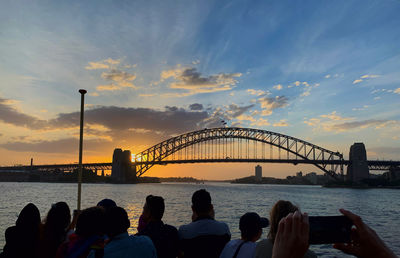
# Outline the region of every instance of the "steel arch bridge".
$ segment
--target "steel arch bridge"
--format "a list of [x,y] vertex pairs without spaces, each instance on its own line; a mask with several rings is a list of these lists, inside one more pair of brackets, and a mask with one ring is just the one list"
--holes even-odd
[[[248,128],[239,128],[235,127],[227,128],[219,128],[205,129],[191,132],[170,138],[134,155],[133,165],[136,169],[136,175],[141,176],[153,166],[157,164],[185,163],[218,162],[273,162],[298,164],[301,163],[312,164],[331,176],[335,178],[343,177],[343,165],[347,164],[341,153],[332,151],[294,137],[270,131]],[[279,149],[279,159],[272,158],[272,150],[273,146]],[[268,145],[271,147],[270,158],[265,157],[265,150]],[[176,160],[173,156],[179,152],[181,157]],[[285,159],[281,159],[281,151],[287,155]]]

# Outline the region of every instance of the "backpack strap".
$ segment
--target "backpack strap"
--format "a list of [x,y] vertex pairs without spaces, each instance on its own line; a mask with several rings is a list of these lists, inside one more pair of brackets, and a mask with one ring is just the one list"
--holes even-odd
[[249,241],[243,241],[238,247],[235,252],[233,257],[231,258],[236,258],[240,250],[244,243],[245,245],[245,243]]

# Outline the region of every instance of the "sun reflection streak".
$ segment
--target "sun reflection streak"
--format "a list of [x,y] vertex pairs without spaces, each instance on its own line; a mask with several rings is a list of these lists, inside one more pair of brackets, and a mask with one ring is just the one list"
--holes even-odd
[[131,204],[125,208],[128,214],[128,218],[129,218],[131,224],[129,230],[128,228],[128,233],[131,234],[136,234],[140,215],[141,215],[142,211],[142,206]]

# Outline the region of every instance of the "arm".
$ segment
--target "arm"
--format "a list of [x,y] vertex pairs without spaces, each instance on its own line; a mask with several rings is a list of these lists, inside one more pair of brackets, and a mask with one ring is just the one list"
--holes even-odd
[[397,257],[385,244],[379,237],[374,230],[364,223],[360,217],[344,209],[340,209],[340,212],[351,220],[355,226],[355,228],[352,228],[351,237],[351,242],[346,244],[340,243],[334,244],[334,248],[338,249],[348,254],[354,255],[358,257],[386,257],[388,258]]
[[299,258],[304,256],[308,249],[309,245],[309,225],[308,216],[306,213],[302,214],[298,211],[294,212],[296,213],[291,213],[286,217],[282,219],[279,223],[278,230],[275,240],[272,253],[272,258]]

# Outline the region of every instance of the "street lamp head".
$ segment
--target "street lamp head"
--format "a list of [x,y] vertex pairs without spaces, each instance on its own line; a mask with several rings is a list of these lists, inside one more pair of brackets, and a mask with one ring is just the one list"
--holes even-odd
[[81,89],[80,88],[79,93],[84,94],[88,93],[87,92],[85,89]]

